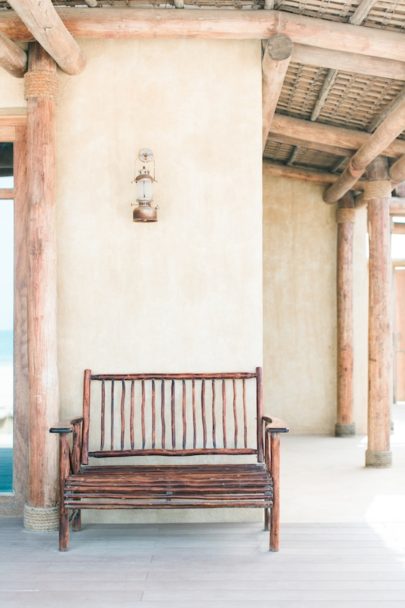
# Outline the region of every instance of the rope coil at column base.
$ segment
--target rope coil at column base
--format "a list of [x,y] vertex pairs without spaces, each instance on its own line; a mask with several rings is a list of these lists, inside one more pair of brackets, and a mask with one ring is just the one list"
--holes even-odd
[[336,423],[335,428],[335,436],[338,437],[343,437],[354,436],[356,433],[355,428],[355,424],[353,423]]
[[366,466],[375,467],[390,467],[392,464],[392,451],[377,451],[366,449]]
[[24,529],[36,531],[51,531],[58,530],[59,526],[59,509],[57,506],[53,507],[33,507],[26,504],[24,507]]

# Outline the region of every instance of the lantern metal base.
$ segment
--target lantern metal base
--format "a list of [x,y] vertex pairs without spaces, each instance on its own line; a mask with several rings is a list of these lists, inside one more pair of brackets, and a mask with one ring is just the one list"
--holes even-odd
[[134,208],[133,213],[133,222],[156,222],[158,218],[157,217],[157,208],[153,207],[149,204],[140,204]]

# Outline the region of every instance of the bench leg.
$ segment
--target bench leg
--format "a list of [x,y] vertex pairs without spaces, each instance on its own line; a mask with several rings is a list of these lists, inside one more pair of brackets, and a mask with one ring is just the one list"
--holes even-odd
[[72,522],[72,530],[75,531],[80,531],[81,529],[81,510],[79,509],[75,511],[74,512]]
[[270,551],[276,552],[279,551],[280,540],[279,536],[280,524],[280,518],[279,505],[275,502],[271,510],[270,536]]
[[268,531],[269,529],[270,508],[265,508],[264,511],[264,531]]
[[271,508],[270,529],[270,550],[275,552],[279,551],[280,540],[279,536],[280,526],[280,440],[278,434],[273,434],[271,440],[271,470],[273,481],[273,504]]
[[67,551],[69,544],[69,518],[68,509],[61,511],[60,515],[59,532],[59,551]]

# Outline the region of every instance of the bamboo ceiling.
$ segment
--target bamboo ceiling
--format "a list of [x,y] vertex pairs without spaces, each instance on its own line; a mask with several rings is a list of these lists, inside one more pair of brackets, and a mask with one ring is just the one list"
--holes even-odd
[[[277,113],[303,120],[372,133],[378,125],[378,119],[400,94],[405,95],[405,81],[354,73],[341,70],[336,71],[321,67],[305,65],[292,61],[289,66],[277,105]],[[294,145],[293,136],[286,143],[270,133],[264,151],[264,158],[284,165],[324,170],[340,173],[346,161],[346,156],[338,156],[328,151],[318,151],[314,143],[310,148]],[[350,23],[361,0],[266,0],[266,7],[320,19]],[[356,24],[365,27],[402,32],[405,28],[405,0],[376,0]],[[184,7],[194,7],[212,9],[256,10],[264,8],[265,0],[184,0]],[[149,7],[174,9],[175,0],[165,2],[158,0],[98,0],[98,7]],[[54,0],[55,6],[80,7],[88,6],[86,0]],[[0,0],[0,11],[9,9],[7,2]],[[325,84],[329,79],[330,84],[325,95]],[[405,131],[400,137],[405,140]],[[176,0],[177,7],[181,0]]]

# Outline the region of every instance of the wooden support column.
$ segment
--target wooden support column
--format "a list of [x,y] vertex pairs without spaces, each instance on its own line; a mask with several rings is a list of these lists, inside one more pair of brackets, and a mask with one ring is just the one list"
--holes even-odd
[[57,445],[47,429],[59,418],[59,403],[57,361],[56,278],[56,224],[55,191],[55,102],[57,80],[55,63],[38,43],[32,43],[29,50],[29,69],[25,77],[25,93],[27,101],[27,182],[29,215],[28,240],[28,318],[29,398],[30,419],[29,428],[29,474],[28,503],[25,507],[24,524],[29,529],[53,529],[58,527],[57,496]]
[[339,437],[355,435],[355,425],[353,421],[353,238],[355,213],[353,196],[349,192],[339,203],[337,211],[337,422],[335,428],[335,435]]
[[392,461],[390,446],[390,438],[392,390],[392,332],[391,275],[392,271],[390,246],[391,236],[390,207],[391,183],[389,177],[387,159],[379,157],[368,167],[364,195],[368,205],[369,261],[369,313],[368,366],[368,445],[366,453],[366,466],[383,467],[390,466]]
[[263,119],[262,134],[262,149],[264,150],[276,108],[290,60],[293,46],[290,38],[282,34],[276,34],[267,41],[264,51],[262,66],[262,115]]

